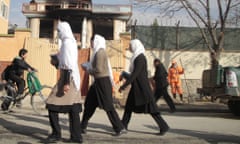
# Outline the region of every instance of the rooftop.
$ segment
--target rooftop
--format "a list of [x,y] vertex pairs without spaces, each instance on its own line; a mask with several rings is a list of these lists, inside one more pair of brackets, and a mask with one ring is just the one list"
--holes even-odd
[[29,17],[38,15],[39,16],[47,16],[47,14],[52,13],[63,13],[70,12],[75,15],[94,14],[98,14],[117,15],[126,15],[128,16],[132,14],[132,6],[130,5],[118,5],[98,4],[94,4],[89,0],[60,0],[56,2],[56,0],[35,0],[35,2],[25,3],[23,4],[22,11],[25,16]]

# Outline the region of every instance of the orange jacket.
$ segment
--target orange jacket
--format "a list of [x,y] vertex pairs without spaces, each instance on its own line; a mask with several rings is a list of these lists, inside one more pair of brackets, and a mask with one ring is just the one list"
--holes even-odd
[[180,66],[175,67],[171,66],[168,71],[168,81],[170,84],[173,83],[180,82],[180,75],[184,73],[184,69]]

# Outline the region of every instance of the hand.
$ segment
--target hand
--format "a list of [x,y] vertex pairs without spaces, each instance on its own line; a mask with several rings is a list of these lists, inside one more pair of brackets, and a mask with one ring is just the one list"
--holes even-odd
[[122,86],[121,86],[118,91],[119,91],[120,94],[123,90],[124,90]]
[[88,71],[90,69],[91,65],[89,62],[85,62],[87,63],[82,63],[81,66],[83,69],[83,70]]
[[121,74],[119,77],[119,81],[122,81],[123,80],[123,76]]
[[63,91],[64,89],[64,94],[68,92],[70,90],[70,86],[71,85],[67,84],[65,86],[64,84]]
[[57,63],[57,60],[53,59],[51,59],[50,62],[54,67]]
[[28,68],[28,70],[26,71],[31,72],[38,72],[38,70],[36,69]]
[[87,68],[83,66],[81,66],[84,71],[87,71]]

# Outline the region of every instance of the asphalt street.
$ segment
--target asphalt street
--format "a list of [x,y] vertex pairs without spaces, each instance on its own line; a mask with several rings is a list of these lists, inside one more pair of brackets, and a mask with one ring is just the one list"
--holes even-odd
[[[153,120],[150,115],[138,114],[133,114],[131,121],[130,121],[128,133],[117,137],[112,136],[113,130],[105,112],[98,109],[90,121],[87,131],[87,134],[83,135],[84,143],[89,144],[146,144],[207,144],[211,143],[216,144],[236,144],[240,143],[240,118],[234,116],[230,113],[225,105],[221,104],[204,103],[184,104],[176,104],[178,111],[174,113],[168,112],[168,107],[164,104],[160,104],[160,108],[163,117],[168,123],[171,130],[163,136],[156,135],[159,131],[156,124]],[[0,144],[26,144],[47,143],[46,138],[50,132],[50,128],[47,116],[40,116],[35,114],[29,106],[25,106],[20,109],[14,109],[13,112],[8,113],[0,112]],[[57,143],[67,143],[67,139],[69,138],[68,121],[68,116],[65,114],[60,114],[60,123],[62,127],[62,135],[63,139]],[[117,109],[117,111],[121,117],[123,113],[123,109]]]

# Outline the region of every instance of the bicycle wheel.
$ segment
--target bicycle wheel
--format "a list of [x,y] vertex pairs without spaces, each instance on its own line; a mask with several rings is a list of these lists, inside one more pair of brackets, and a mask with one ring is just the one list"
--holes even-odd
[[8,112],[11,111],[15,104],[13,101],[13,99],[9,96],[1,96],[2,103],[1,104],[1,108],[4,112]]
[[0,98],[2,102],[1,105],[1,109],[6,112],[8,112],[12,110],[16,103],[15,100],[16,95],[17,97],[17,93],[15,88],[10,86],[11,85],[7,85],[4,91],[0,94],[4,95],[0,97],[2,98]]
[[37,114],[42,115],[47,115],[46,104],[46,100],[49,93],[51,92],[52,88],[52,87],[44,85],[44,87],[43,85],[41,91],[36,93],[32,96],[31,97],[31,104],[33,109]]

